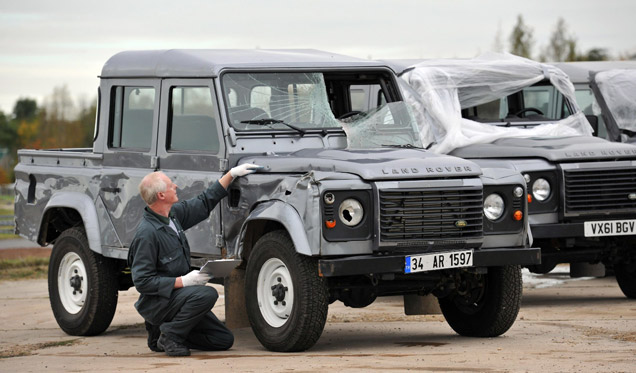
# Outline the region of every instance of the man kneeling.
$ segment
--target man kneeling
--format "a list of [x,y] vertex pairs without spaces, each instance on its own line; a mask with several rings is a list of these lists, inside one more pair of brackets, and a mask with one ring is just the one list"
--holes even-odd
[[130,247],[128,258],[134,284],[140,295],[135,307],[144,319],[148,335],[148,345],[151,350],[165,353],[170,356],[190,356],[190,348],[209,351],[230,349],[234,341],[233,333],[210,311],[218,298],[216,288],[205,286],[212,276],[190,269],[190,249],[184,231],[206,219],[219,201],[227,195],[227,188],[234,178],[254,172],[256,165],[244,164],[232,169],[198,196],[187,201],[179,202],[176,191],[177,187],[168,176],[161,172],[154,172],[146,175],[139,185],[140,194],[147,205]]

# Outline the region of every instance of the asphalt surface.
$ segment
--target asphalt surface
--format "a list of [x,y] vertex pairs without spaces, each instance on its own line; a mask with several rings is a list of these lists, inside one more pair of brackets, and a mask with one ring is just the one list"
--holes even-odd
[[[59,372],[128,371],[257,372],[358,372],[399,371],[456,372],[634,372],[636,368],[636,300],[625,299],[613,278],[587,279],[569,279],[566,268],[546,276],[525,276],[523,305],[516,322],[505,335],[495,338],[467,338],[456,335],[440,315],[404,316],[401,297],[382,298],[365,309],[350,309],[337,302],[330,306],[327,325],[318,343],[308,351],[299,353],[272,353],[262,347],[248,327],[234,330],[236,342],[232,349],[222,352],[193,351],[193,357],[173,358],[148,350],[142,320],[132,306],[138,295],[135,290],[121,292],[117,311],[111,327],[102,335],[94,337],[76,337],[67,335],[58,328],[49,306],[46,280],[31,280],[0,283],[0,372],[52,371]],[[225,319],[222,296],[213,310],[220,318]]]

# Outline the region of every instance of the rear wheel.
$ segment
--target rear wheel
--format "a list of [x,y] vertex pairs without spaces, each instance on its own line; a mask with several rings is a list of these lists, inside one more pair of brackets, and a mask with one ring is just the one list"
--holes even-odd
[[254,333],[261,343],[269,350],[282,352],[303,351],[314,345],[322,333],[326,321],[329,301],[327,288],[322,278],[318,276],[317,260],[299,254],[295,251],[293,243],[285,231],[275,231],[266,234],[258,240],[250,255],[246,271],[245,292],[248,317]]
[[521,302],[522,290],[521,270],[519,266],[490,267],[487,274],[476,274],[465,272],[459,272],[456,279],[457,289],[453,294],[439,299],[440,309],[449,324],[459,335],[477,337],[491,337],[498,336],[506,332],[513,324],[517,317]]
[[626,297],[633,299],[636,299],[636,264],[632,263],[621,263],[614,265],[614,271],[616,279],[620,288]]
[[71,335],[79,335],[86,336],[99,334],[106,330],[112,321],[116,309],[118,294],[118,285],[115,267],[113,260],[106,258],[90,250],[84,229],[78,228],[72,228],[65,231],[58,237],[53,248],[49,265],[48,282],[50,302],[56,321],[63,331]]

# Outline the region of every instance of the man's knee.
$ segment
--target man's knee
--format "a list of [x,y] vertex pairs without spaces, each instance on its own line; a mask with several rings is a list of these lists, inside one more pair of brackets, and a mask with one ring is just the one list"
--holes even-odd
[[200,299],[200,301],[207,305],[211,309],[217,301],[219,296],[217,291],[215,288],[208,286],[200,286],[197,290],[196,296]]
[[234,337],[231,331],[228,330],[227,333],[222,334],[222,337],[219,338],[220,350],[227,350],[231,348],[233,346],[234,342]]

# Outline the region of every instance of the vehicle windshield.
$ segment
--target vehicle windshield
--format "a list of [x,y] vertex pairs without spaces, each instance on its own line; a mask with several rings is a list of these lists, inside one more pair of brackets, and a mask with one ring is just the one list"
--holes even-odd
[[599,89],[608,108],[617,125],[620,129],[629,131],[636,132],[636,70],[608,70],[597,74],[595,79]]
[[302,129],[336,129],[341,128],[340,122],[335,118],[330,108],[323,74],[319,73],[228,73],[223,76],[223,87],[225,95],[225,100],[228,106],[230,124],[236,129],[250,131],[263,130],[263,125],[257,121],[263,119],[271,119],[281,122],[268,124],[268,128],[279,129],[289,129],[283,122]]
[[[350,148],[369,148],[389,146],[410,146],[421,147],[415,120],[404,101],[387,102],[379,84],[371,83],[364,85],[347,75],[341,78],[336,74],[331,74],[328,78],[328,85],[324,74],[319,72],[303,72],[271,73],[227,73],[223,75],[222,82],[230,125],[238,131],[260,131],[267,129],[294,131],[303,135],[310,130],[344,130],[347,135],[347,143]],[[358,92],[363,88],[372,91],[374,99],[362,104]],[[338,117],[333,113],[338,110]]]

